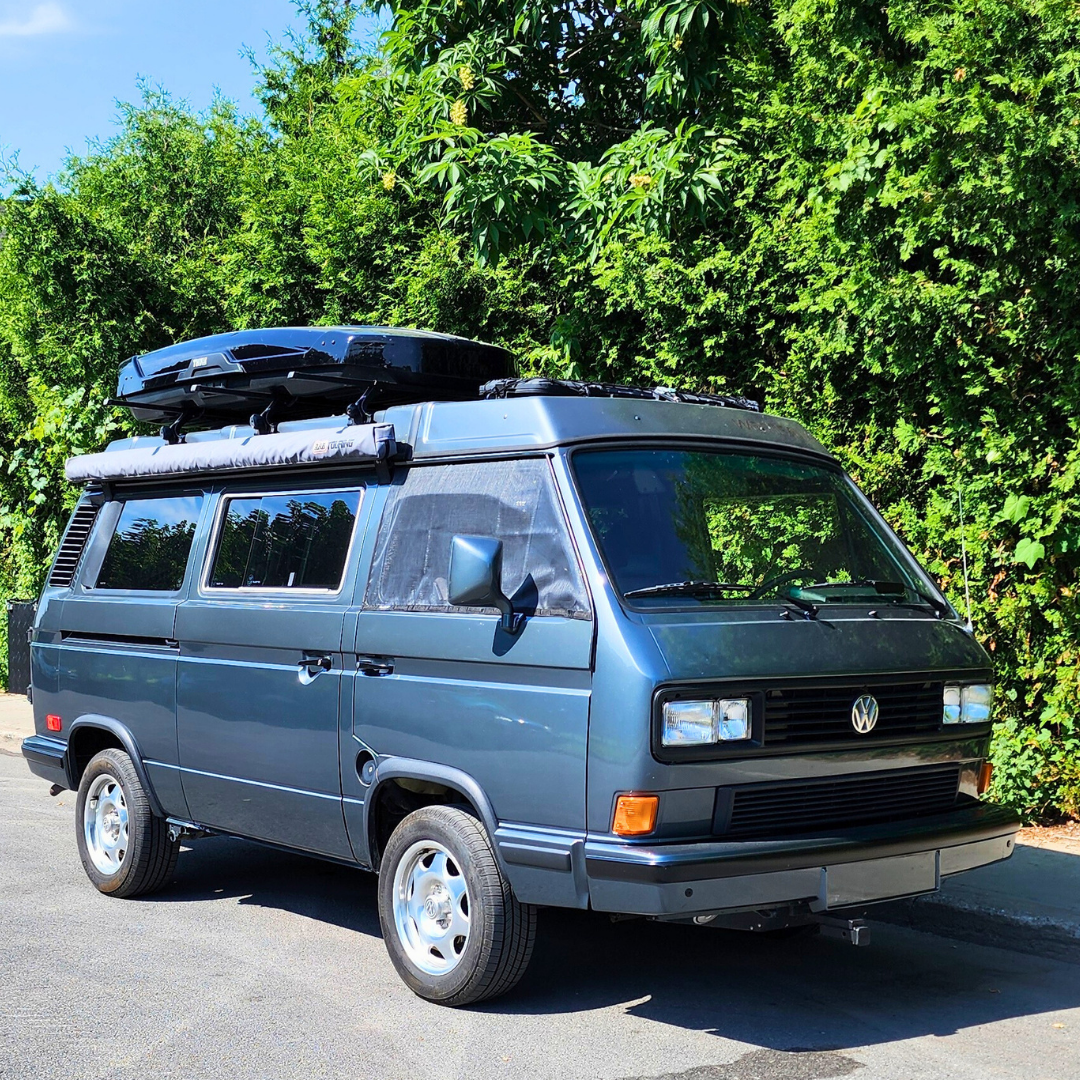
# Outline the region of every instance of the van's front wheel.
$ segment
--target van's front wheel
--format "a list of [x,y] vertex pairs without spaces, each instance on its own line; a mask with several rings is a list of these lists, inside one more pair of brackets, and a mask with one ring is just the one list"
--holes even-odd
[[146,894],[159,889],[170,880],[175,868],[181,841],[169,839],[167,822],[153,814],[148,798],[129,756],[121,750],[111,748],[100,752],[88,764],[81,778],[76,803],[76,825],[79,854],[88,877],[101,892],[123,898]]
[[498,865],[487,833],[475,816],[457,807],[433,806],[417,810],[402,821],[391,836],[380,863],[379,908],[383,935],[391,960],[404,981],[419,997],[452,1007],[470,1004],[505,993],[520,980],[531,958],[536,929],[535,908],[518,902]]

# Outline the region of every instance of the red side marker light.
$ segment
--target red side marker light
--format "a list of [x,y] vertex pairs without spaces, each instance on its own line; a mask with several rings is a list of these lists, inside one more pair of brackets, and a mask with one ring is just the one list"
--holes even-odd
[[62,720],[60,716],[52,714],[46,715],[46,727],[48,731],[54,732],[58,732],[62,730]]

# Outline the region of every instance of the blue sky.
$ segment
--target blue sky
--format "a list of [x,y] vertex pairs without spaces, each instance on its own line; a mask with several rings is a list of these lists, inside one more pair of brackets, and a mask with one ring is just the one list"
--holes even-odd
[[[0,0],[0,154],[9,158],[17,151],[20,166],[43,180],[60,168],[68,150],[84,152],[88,137],[106,138],[115,132],[116,101],[137,101],[139,77],[161,86],[199,111],[209,106],[215,87],[250,113],[259,109],[251,94],[255,79],[241,48],[249,45],[261,59],[265,57],[268,36],[281,41],[287,28],[301,25],[291,0]],[[358,28],[361,40],[372,40],[373,22],[366,18]]]

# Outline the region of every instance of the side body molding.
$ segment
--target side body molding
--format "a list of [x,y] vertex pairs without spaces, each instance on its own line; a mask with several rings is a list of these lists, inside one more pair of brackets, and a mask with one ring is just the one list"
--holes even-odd
[[116,736],[123,746],[131,761],[148,798],[154,814],[162,817],[166,815],[158,799],[144,763],[134,739],[130,732],[124,725],[114,718],[98,714],[86,714],[77,718],[71,725],[68,731],[68,750],[65,756],[65,767],[70,789],[78,790],[78,782],[75,776],[74,765],[71,749],[72,739],[81,728],[93,728],[107,731]]

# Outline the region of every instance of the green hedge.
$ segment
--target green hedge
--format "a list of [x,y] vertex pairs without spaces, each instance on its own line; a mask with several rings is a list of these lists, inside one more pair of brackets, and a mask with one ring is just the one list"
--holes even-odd
[[545,5],[467,0],[394,4],[386,54],[372,62],[349,45],[350,5],[319,0],[309,41],[280,50],[259,78],[267,119],[245,120],[224,102],[200,117],[158,94],[124,110],[119,136],[70,164],[51,185],[18,178],[0,209],[0,596],[35,593],[74,495],[60,480],[66,454],[99,446],[130,422],[105,406],[121,358],[189,336],[257,324],[352,321],[415,325],[498,340],[518,352],[524,370],[720,390],[763,389],[773,411],[797,417],[836,453],[962,609],[960,498],[962,492],[975,629],[994,656],[999,688],[995,794],[1031,817],[1080,812],[1077,559],[1080,535],[1079,363],[1080,38],[1072,4],[983,0],[890,4],[808,0]]

